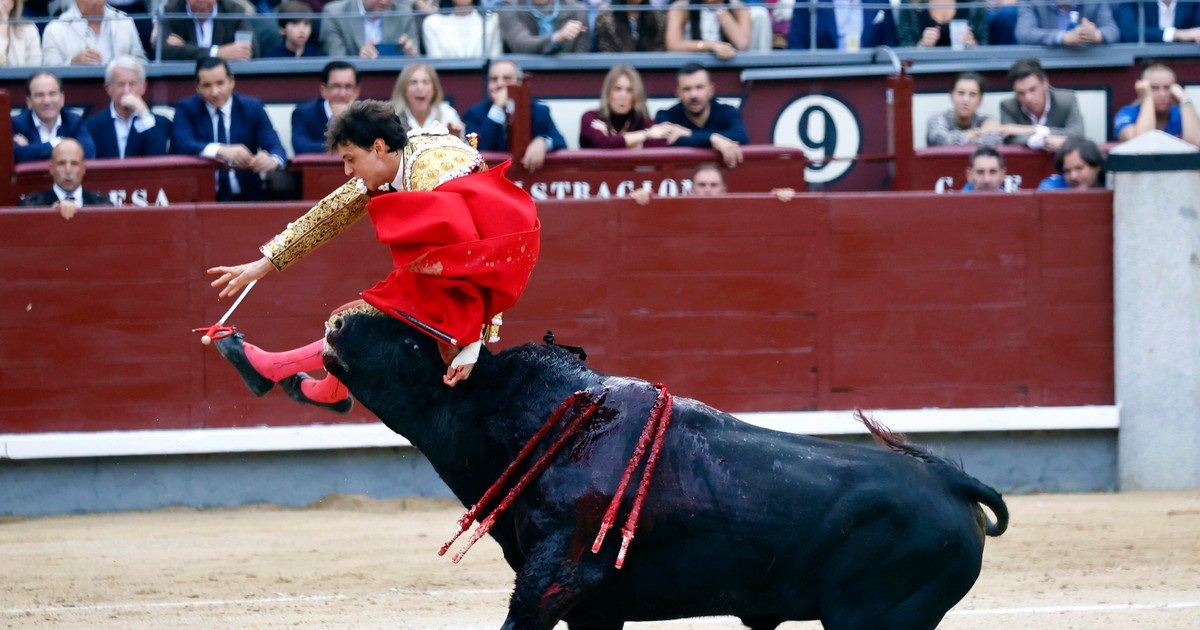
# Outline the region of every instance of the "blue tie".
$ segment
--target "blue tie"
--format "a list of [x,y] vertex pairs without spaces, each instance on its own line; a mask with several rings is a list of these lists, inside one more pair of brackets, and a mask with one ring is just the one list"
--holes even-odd
[[[232,190],[231,171],[227,168],[222,167],[218,171],[218,200],[227,200],[231,198],[233,194]],[[222,110],[218,109],[216,113],[217,121],[217,129],[216,142],[223,145],[228,144],[228,137],[224,122],[224,118]]]

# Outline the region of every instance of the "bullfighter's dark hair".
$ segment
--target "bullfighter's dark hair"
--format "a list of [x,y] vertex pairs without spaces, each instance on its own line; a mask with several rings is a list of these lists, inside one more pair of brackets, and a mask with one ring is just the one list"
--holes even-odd
[[1025,58],[1017,61],[1011,66],[1007,76],[1008,80],[1011,85],[1030,76],[1036,76],[1043,81],[1047,79],[1047,74],[1038,60],[1034,58]]
[[1005,163],[1004,157],[998,150],[991,146],[981,146],[975,150],[970,157],[969,165],[973,168],[977,159],[981,157],[992,157],[998,160],[998,164],[1002,168],[1004,167]]
[[199,75],[201,71],[210,70],[219,67],[223,67],[228,77],[234,77],[233,73],[227,61],[221,58],[209,56],[198,60],[195,66],[194,77],[197,82],[199,81]]
[[677,77],[684,77],[702,71],[707,72],[707,68],[698,62],[690,62],[681,66],[677,73]]
[[326,134],[326,145],[329,150],[335,152],[339,146],[347,143],[368,150],[377,139],[381,139],[391,152],[403,149],[407,143],[407,137],[404,126],[391,103],[377,100],[365,100],[351,103],[343,113],[332,120]]
[[1079,137],[1072,137],[1065,141],[1056,156],[1055,165],[1059,173],[1063,173],[1065,157],[1071,153],[1078,151],[1081,159],[1090,166],[1100,168],[1100,172],[1097,178],[1097,184],[1102,187],[1105,179],[1105,168],[1106,159],[1102,151],[1093,141]]
[[321,84],[328,84],[330,76],[334,71],[343,70],[351,70],[354,74],[354,79],[356,86],[358,82],[357,70],[355,66],[349,62],[342,60],[334,60],[326,64],[322,70],[321,79]]
[[30,76],[27,80],[26,88],[29,95],[32,91],[32,82],[39,77],[48,76],[55,80],[58,90],[61,92],[63,88],[62,79],[52,72],[46,71],[39,71]]
[[985,83],[985,79],[980,73],[972,71],[966,71],[957,75],[951,85],[950,90],[952,93],[960,81],[972,81],[976,83],[981,95],[984,91]]

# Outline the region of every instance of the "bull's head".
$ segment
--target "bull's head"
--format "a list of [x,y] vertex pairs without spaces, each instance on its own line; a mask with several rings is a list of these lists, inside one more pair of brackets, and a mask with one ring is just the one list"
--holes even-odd
[[406,408],[412,409],[416,399],[447,388],[440,381],[445,368],[435,340],[395,318],[377,314],[349,313],[332,317],[326,328],[324,362],[327,370],[347,385],[354,396],[383,420]]

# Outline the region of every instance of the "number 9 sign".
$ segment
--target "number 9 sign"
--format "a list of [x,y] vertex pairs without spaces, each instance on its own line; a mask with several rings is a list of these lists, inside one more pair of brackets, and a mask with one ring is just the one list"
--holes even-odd
[[807,160],[805,178],[808,183],[827,183],[835,181],[847,173],[853,164],[853,160],[845,159],[829,161],[830,157],[846,158],[856,156],[861,148],[861,130],[858,119],[845,103],[831,96],[817,94],[804,96],[791,102],[781,113],[776,120],[772,135],[774,145],[803,149]]

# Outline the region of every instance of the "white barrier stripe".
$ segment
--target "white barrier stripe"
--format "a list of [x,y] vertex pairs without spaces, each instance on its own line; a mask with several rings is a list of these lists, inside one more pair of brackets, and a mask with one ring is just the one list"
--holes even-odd
[[[22,460],[89,457],[119,457],[142,456],[406,447],[412,444],[379,422],[324,425],[271,426],[219,429],[197,429],[0,434],[0,459]],[[1097,406],[871,410],[867,413],[892,430],[901,433],[939,433],[1068,430],[1109,430],[1119,428],[1119,415],[1117,406]],[[813,435],[866,434],[865,426],[853,419],[853,411],[818,411],[814,412],[742,412],[733,414],[747,423],[780,431]]]
[[[274,603],[318,602],[351,600],[356,598],[342,594],[306,595],[220,600],[196,600],[169,602],[142,602],[2,609],[0,614],[11,615],[45,614],[96,611],[254,605]],[[978,609],[950,610],[946,616],[1016,615],[1055,614],[1077,612],[1120,612],[1146,610],[1172,610],[1192,608],[1200,608],[1200,601],[1190,602],[1175,602],[1108,604],[1086,604]],[[482,589],[430,590],[393,588],[388,591],[396,594],[439,597],[487,594],[508,594],[512,589]],[[707,617],[653,622],[629,622],[633,625],[653,623],[674,623],[726,625],[737,619],[733,617]]]

